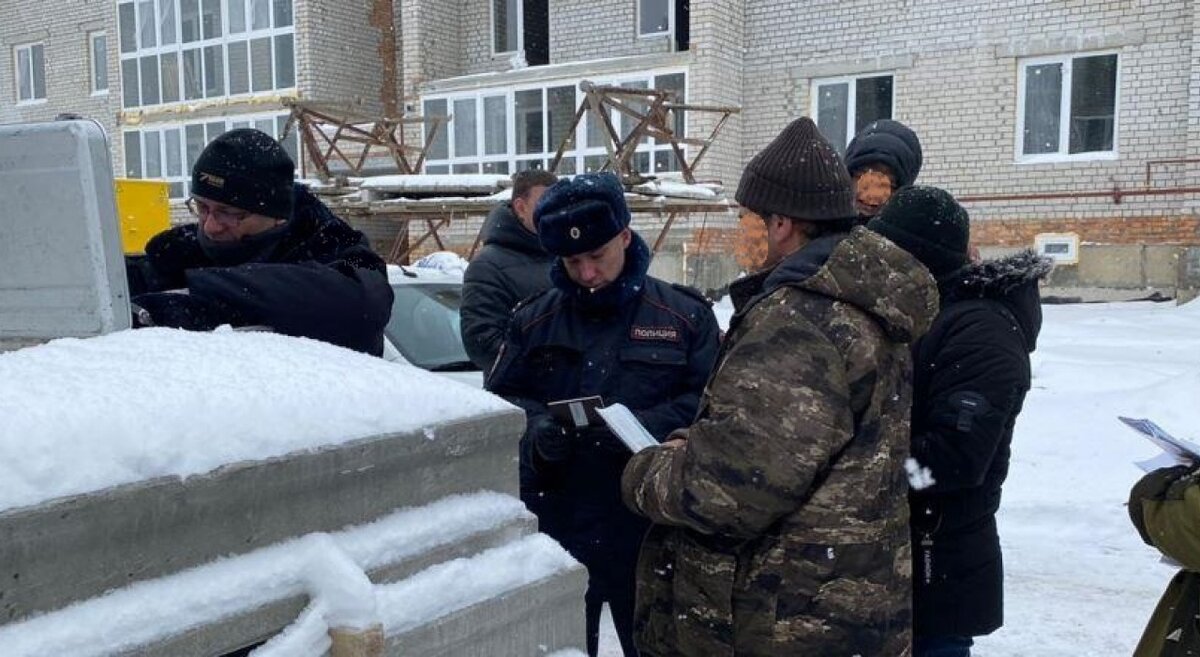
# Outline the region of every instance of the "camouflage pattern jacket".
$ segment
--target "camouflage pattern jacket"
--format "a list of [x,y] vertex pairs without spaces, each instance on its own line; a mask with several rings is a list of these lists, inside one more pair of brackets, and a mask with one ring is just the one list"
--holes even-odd
[[927,329],[937,310],[937,289],[929,273],[911,255],[875,234],[858,227],[851,234],[820,237],[770,271],[738,282],[732,291],[737,310],[684,447],[657,447],[638,452],[625,469],[622,486],[625,503],[654,522],[639,558],[636,624],[638,646],[644,656],[759,656],[774,655],[891,657],[911,654],[911,570],[904,462],[908,453],[911,395],[910,344]]

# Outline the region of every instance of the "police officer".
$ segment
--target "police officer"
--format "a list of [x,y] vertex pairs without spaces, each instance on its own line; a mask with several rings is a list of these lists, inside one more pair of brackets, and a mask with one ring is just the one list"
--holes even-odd
[[620,182],[610,173],[580,175],[550,186],[535,210],[540,240],[547,251],[557,256],[551,270],[552,288],[520,305],[509,326],[509,333],[487,382],[487,388],[527,410],[527,425],[520,452],[521,498],[538,517],[540,530],[558,541],[588,568],[587,625],[589,654],[596,655],[601,604],[608,602],[625,655],[637,655],[632,640],[636,555],[648,523],[627,510],[620,499],[620,475],[632,453],[604,427],[567,428],[548,411],[547,402],[596,395],[607,405],[621,403],[628,407],[658,441],[691,422],[717,352],[719,330],[709,303],[696,291],[647,276],[650,254],[645,242],[629,228],[630,216]]

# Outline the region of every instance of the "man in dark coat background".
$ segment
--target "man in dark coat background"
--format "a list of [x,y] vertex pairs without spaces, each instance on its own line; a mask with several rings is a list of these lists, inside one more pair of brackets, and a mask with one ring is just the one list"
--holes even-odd
[[623,507],[619,477],[632,452],[606,428],[591,426],[578,430],[561,425],[549,412],[547,402],[599,395],[607,406],[618,402],[627,406],[658,441],[691,421],[718,350],[718,325],[709,304],[698,292],[647,276],[651,253],[643,240],[628,227],[630,219],[622,185],[613,174],[583,174],[557,183],[547,191],[536,209],[540,241],[557,258],[551,272],[553,287],[521,305],[513,316],[506,339],[486,387],[526,410],[527,426],[520,449],[520,497],[539,519],[539,529],[559,542],[589,570],[589,584],[586,598],[588,650],[596,655],[601,605],[607,601],[625,655],[635,655],[632,630],[637,553],[648,523]]
[[858,215],[866,220],[877,215],[880,209],[895,191],[913,185],[919,174],[923,161],[921,144],[915,132],[900,122],[888,119],[881,119],[868,124],[851,141],[846,150],[846,164],[855,186],[855,207]]
[[538,170],[529,170],[513,174],[512,200],[496,207],[489,215],[484,230],[484,246],[472,260],[464,275],[461,311],[461,336],[469,358],[485,373],[489,371],[503,342],[508,322],[517,303],[550,286],[549,270],[554,258],[543,249],[538,239],[534,218],[534,209],[546,189],[558,181],[554,173]]
[[912,457],[933,481],[910,492],[914,588],[914,657],[968,657],[974,637],[993,633],[1003,622],[1003,567],[995,517],[1008,469],[1013,428],[1031,382],[1029,354],[1034,350],[1042,319],[1038,283],[1051,270],[1051,263],[1029,251],[998,260],[973,264],[968,257],[969,221],[967,213],[946,191],[918,186],[899,190],[868,225],[917,257],[938,280],[941,308],[930,329],[914,346],[914,403],[912,417]]
[[173,327],[191,330],[211,330],[221,325],[264,326],[282,334],[312,338],[374,355],[383,355],[383,328],[390,317],[393,296],[383,260],[371,250],[365,236],[335,216],[303,186],[293,184],[295,166],[285,150],[270,136],[254,129],[237,129],[219,136],[206,147],[193,166],[189,205],[199,222],[168,229],[149,240],[145,255],[127,257],[126,268],[136,325]]

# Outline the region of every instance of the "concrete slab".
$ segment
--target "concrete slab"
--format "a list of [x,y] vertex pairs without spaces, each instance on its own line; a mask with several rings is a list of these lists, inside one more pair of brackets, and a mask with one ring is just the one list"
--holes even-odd
[[487,489],[517,495],[517,444],[524,425],[523,413],[515,410],[441,425],[429,436],[422,432],[372,438],[266,461],[233,464],[207,475],[187,479],[165,478],[0,513],[0,624],[58,608],[134,582],[163,576],[225,556],[240,554],[310,532],[331,531],[372,521],[402,507],[420,506],[450,495]]

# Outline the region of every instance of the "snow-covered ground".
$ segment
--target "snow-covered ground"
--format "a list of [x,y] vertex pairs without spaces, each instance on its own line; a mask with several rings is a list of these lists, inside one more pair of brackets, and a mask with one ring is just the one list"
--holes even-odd
[[[1155,455],[1159,450],[1117,421],[1117,415],[1150,418],[1178,437],[1200,438],[1200,301],[1182,307],[1145,303],[1045,306],[1045,325],[1033,360],[1034,381],[1014,437],[1012,466],[999,519],[1006,564],[1006,620],[1004,628],[979,640],[973,654],[982,657],[1112,657],[1131,654],[1146,621],[1174,570],[1159,562],[1158,554],[1143,544],[1129,522],[1125,506],[1129,489],[1142,473],[1132,463]],[[622,654],[609,627],[602,638],[601,655],[612,657]],[[731,310],[725,302],[715,309],[724,324]]]

